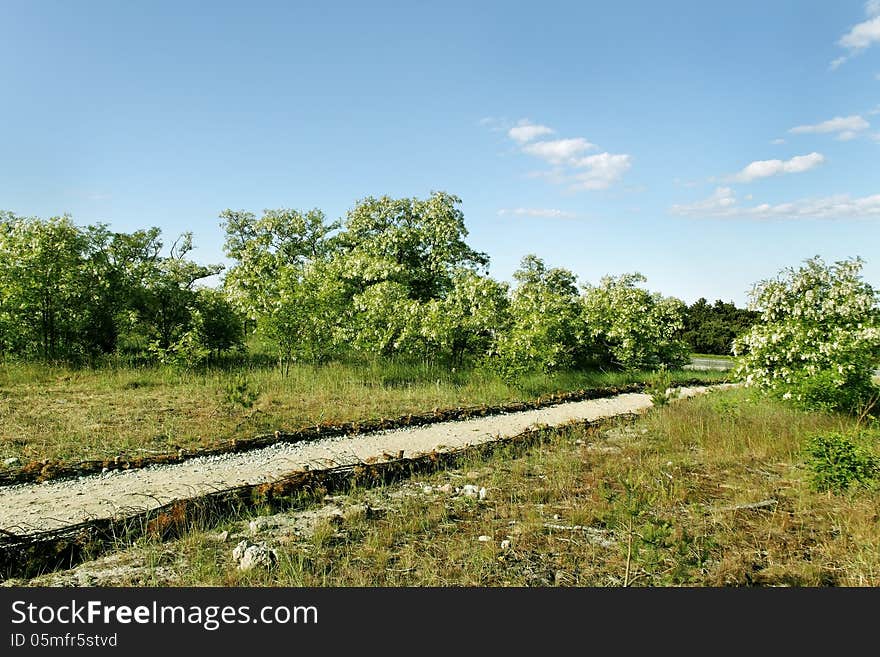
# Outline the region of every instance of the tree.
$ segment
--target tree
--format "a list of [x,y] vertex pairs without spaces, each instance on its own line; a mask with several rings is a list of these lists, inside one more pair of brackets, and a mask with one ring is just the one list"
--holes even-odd
[[339,222],[327,223],[323,212],[317,209],[304,212],[290,209],[264,210],[260,219],[250,212],[227,210],[220,214],[226,234],[225,253],[236,262],[224,278],[224,288],[237,309],[256,324],[257,330],[275,345],[280,366],[285,373],[294,359],[321,360],[330,355],[338,341],[338,326],[345,302],[343,285],[328,260],[332,246],[328,236],[339,227]]
[[748,329],[757,319],[758,313],[742,308],[738,308],[732,303],[727,303],[719,299],[710,305],[705,298],[701,298],[686,309],[684,317],[684,330],[682,336],[693,352],[709,354],[731,354],[733,340]]
[[[131,319],[135,329],[145,334],[151,345],[151,350],[157,353],[168,349],[190,329],[190,324],[197,297],[196,283],[221,272],[224,265],[202,265],[187,259],[187,255],[192,249],[192,233],[186,231],[172,245],[168,256],[162,257],[155,255],[145,260],[137,262],[135,268],[140,278],[140,285],[132,290]],[[149,247],[155,254],[163,247],[158,238],[158,233],[149,233],[153,238]]]
[[878,294],[860,275],[864,262],[858,257],[827,265],[817,256],[806,260],[799,269],[783,269],[776,278],[757,282],[750,293],[750,308],[760,313],[760,321],[734,342],[734,353],[741,357],[738,372],[748,385],[756,385],[808,406],[822,406],[852,411],[876,393],[871,378],[880,358],[880,312],[878,308]]
[[464,241],[467,235],[459,198],[443,192],[435,192],[424,200],[416,198],[393,199],[387,196],[379,198],[369,197],[357,203],[347,216],[343,230],[333,241],[348,266],[344,271],[349,283],[355,287],[354,294],[361,293],[370,285],[386,281],[397,283],[405,288],[407,297],[422,302],[444,297],[452,286],[455,273],[462,269],[476,270],[488,265],[488,256],[472,249]]
[[94,281],[88,264],[91,250],[89,236],[75,225],[68,215],[47,220],[15,217],[7,212],[0,227],[0,310],[5,334],[3,341],[7,349],[48,359],[79,357],[83,355],[82,329],[86,326],[91,295],[100,281]]
[[509,328],[498,337],[491,362],[502,375],[512,379],[533,369],[549,372],[573,367],[582,362],[585,355],[582,333],[581,311],[575,274],[563,268],[548,269],[543,260],[534,255],[527,255],[522,259],[520,268],[513,274],[518,283],[512,294],[509,310]]
[[684,303],[677,299],[650,292],[637,286],[647,280],[641,273],[628,273],[617,277],[607,276],[602,278],[597,286],[584,286],[583,313],[587,334],[600,361],[613,366],[628,369],[647,369],[661,366],[679,367],[688,362],[689,348],[679,337],[683,326]]
[[461,270],[454,275],[452,288],[443,299],[435,299],[425,304],[422,316],[421,331],[428,347],[433,351],[449,359],[452,364],[459,365],[468,357],[477,358],[488,352],[498,337],[506,330],[509,320],[508,286],[469,270]]

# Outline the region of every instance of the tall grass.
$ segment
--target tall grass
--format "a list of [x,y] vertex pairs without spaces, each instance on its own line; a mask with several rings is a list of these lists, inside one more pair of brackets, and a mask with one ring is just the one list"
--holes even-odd
[[[0,458],[16,457],[23,461],[47,459],[77,460],[146,455],[206,446],[221,440],[277,430],[292,430],[322,422],[346,422],[392,417],[450,407],[498,404],[528,399],[549,393],[601,386],[619,385],[647,379],[647,373],[564,372],[553,374],[536,373],[510,383],[485,370],[455,369],[428,362],[379,361],[360,363],[298,364],[283,377],[278,369],[259,365],[189,370],[150,366],[134,367],[109,366],[77,369],[43,364],[0,362]],[[229,390],[234,383],[256,396],[253,405],[237,404]],[[719,379],[720,374],[681,372],[681,378]]]

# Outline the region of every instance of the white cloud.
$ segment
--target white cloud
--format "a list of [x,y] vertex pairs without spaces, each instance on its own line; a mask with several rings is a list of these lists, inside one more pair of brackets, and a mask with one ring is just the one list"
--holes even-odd
[[740,218],[760,220],[835,219],[880,219],[880,194],[857,198],[844,194],[821,198],[800,199],[790,202],[773,205],[765,203],[747,207],[738,206],[736,196],[730,188],[718,188],[710,198],[690,204],[674,205],[670,208],[670,212],[676,215],[703,218]]
[[860,132],[870,127],[870,123],[858,114],[845,117],[836,117],[817,124],[796,126],[787,131],[793,134],[817,134],[838,133],[837,138],[841,140],[853,139]]
[[880,114],[880,104],[878,104],[871,110],[866,113],[869,115],[876,115]]
[[549,134],[555,134],[555,130],[545,125],[536,124],[526,119],[520,119],[516,125],[507,130],[508,137],[517,144],[521,152],[538,158],[553,166],[550,170],[530,172],[527,176],[531,178],[542,178],[553,184],[566,185],[573,191],[606,189],[618,180],[631,166],[631,157],[627,154],[613,154],[606,152],[588,156],[585,154],[598,147],[583,137],[535,140]]
[[671,213],[686,216],[696,214],[703,214],[714,215],[720,212],[723,212],[736,203],[734,192],[730,187],[718,187],[709,198],[691,204],[679,205],[673,205],[671,209]]
[[785,139],[781,138],[776,138],[778,139],[773,139],[770,143],[774,145],[780,145],[785,143]]
[[806,155],[796,156],[786,161],[775,159],[752,162],[731,178],[734,182],[749,182],[758,179],[783,174],[805,172],[821,164],[825,159],[823,155],[815,151]]
[[518,208],[510,209],[504,208],[497,211],[499,216],[505,216],[509,215],[534,217],[543,218],[573,218],[577,216],[573,213],[557,209],[547,208]]
[[517,125],[511,128],[508,132],[509,137],[520,143],[526,143],[540,136],[554,133],[554,130],[546,126],[533,124],[527,120],[524,119],[519,121]]
[[868,19],[855,25],[837,41],[837,45],[848,50],[848,54],[837,58],[830,63],[830,69],[834,70],[854,55],[859,53],[875,44],[880,42],[880,0],[867,0],[864,6],[865,14]]
[[523,151],[527,153],[543,159],[552,164],[560,164],[569,163],[576,157],[584,152],[595,148],[595,145],[582,138],[574,138],[535,142],[527,144],[523,147]]
[[578,159],[572,164],[578,169],[585,169],[585,171],[580,171],[571,176],[571,182],[570,189],[575,190],[599,190],[606,189],[612,184],[621,178],[624,173],[631,168],[631,157],[627,154],[612,154],[606,152]]
[[877,42],[880,42],[880,15],[856,25],[838,41],[838,45],[855,52],[865,49]]

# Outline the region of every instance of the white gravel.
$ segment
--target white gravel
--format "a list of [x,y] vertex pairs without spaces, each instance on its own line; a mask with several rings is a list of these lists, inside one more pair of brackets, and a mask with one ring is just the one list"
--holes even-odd
[[[576,421],[590,421],[622,414],[643,412],[651,406],[650,396],[632,393],[609,398],[566,403],[540,409],[377,433],[335,437],[300,443],[280,443],[258,450],[197,458],[178,464],[152,466],[134,470],[120,470],[76,479],[0,487],[0,529],[18,534],[54,529],[90,519],[127,515],[157,507],[177,499],[196,497],[206,493],[243,485],[271,482],[291,472],[309,467],[315,469],[351,464],[373,457],[383,458],[384,454],[409,457],[435,450],[441,451],[488,442],[501,437],[511,437],[538,426],[557,426]],[[707,387],[682,388],[680,396],[692,396],[706,391]]]

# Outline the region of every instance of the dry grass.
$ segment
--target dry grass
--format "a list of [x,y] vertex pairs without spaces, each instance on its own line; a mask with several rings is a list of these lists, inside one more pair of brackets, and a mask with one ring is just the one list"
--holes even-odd
[[[267,517],[269,528],[250,534],[246,519],[233,520],[169,544],[143,543],[111,558],[133,565],[126,575],[103,577],[97,564],[84,564],[78,571],[32,582],[69,584],[88,571],[89,583],[142,585],[443,586],[880,586],[880,490],[864,489],[840,494],[816,493],[808,486],[802,448],[808,437],[817,432],[852,429],[851,419],[795,411],[743,391],[728,391],[677,403],[654,411],[635,424],[621,424],[604,430],[562,429],[547,443],[524,450],[498,453],[488,460],[381,489],[359,490],[300,509]],[[278,551],[279,565],[271,570],[240,572],[230,557],[233,545],[243,538],[266,541]],[[488,489],[484,501],[441,488],[469,483]],[[345,517],[330,523],[327,513],[337,506]],[[215,534],[224,528],[230,535],[220,542]]]
[[[23,462],[45,459],[77,460],[143,456],[208,446],[219,441],[277,430],[293,430],[323,422],[361,421],[399,416],[439,408],[501,403],[529,399],[550,392],[644,380],[645,374],[563,373],[555,376],[537,375],[511,385],[487,373],[456,371],[434,366],[402,364],[297,366],[284,378],[275,368],[232,371],[183,372],[159,368],[70,369],[45,366],[0,363],[0,458],[17,457]],[[252,408],[227,400],[227,387],[243,375],[250,391],[258,394]],[[681,377],[693,377],[695,373],[686,372]]]

